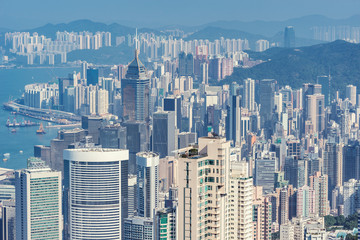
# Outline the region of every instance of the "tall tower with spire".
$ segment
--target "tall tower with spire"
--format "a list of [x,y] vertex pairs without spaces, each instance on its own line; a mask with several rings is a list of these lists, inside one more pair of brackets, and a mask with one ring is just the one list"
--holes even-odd
[[128,69],[124,79],[123,78],[121,83],[122,89],[122,94],[123,116],[125,121],[144,121],[149,124],[149,108],[150,80],[146,74],[146,70],[144,66],[139,59],[138,44],[137,34],[136,33],[135,46],[135,57],[133,61],[128,65]]

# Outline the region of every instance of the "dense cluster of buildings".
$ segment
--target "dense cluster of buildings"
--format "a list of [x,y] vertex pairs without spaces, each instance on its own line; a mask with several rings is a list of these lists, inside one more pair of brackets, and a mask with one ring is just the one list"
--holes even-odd
[[[92,49],[96,50],[102,47],[111,46],[111,32],[98,32],[94,33],[88,32],[64,32],[57,32],[54,40],[46,36],[35,33],[30,34],[29,32],[11,32],[5,34],[5,47],[9,48],[11,52],[21,56],[25,56],[27,59],[27,64],[31,65],[36,63],[39,64],[48,64],[53,65],[56,63],[67,63],[67,53],[75,50]],[[54,60],[60,57],[60,61],[56,61]]]
[[355,43],[359,43],[360,41],[360,27],[355,27],[349,26],[343,25],[345,26],[318,26],[312,27],[313,37],[313,38],[317,40],[328,41],[334,41],[338,39],[339,39]]
[[196,64],[192,53],[179,53],[178,64],[159,63],[155,70],[148,71],[139,59],[139,54],[136,49],[134,60],[125,68],[121,66],[108,71],[83,64],[82,72],[60,80],[58,85],[27,85],[25,93],[25,103],[37,107],[53,106],[82,115],[81,128],[60,131],[48,146],[39,145],[34,147],[34,158],[29,159],[27,169],[15,171],[12,188],[9,174],[7,188],[0,185],[8,193],[2,204],[3,239],[10,239],[16,235],[16,239],[208,239],[250,239],[263,240],[274,239],[274,233],[280,233],[279,239],[328,239],[331,234],[325,227],[324,215],[352,215],[360,208],[360,146],[359,141],[360,97],[355,86],[349,85],[342,97],[331,89],[331,76],[321,76],[316,83],[308,83],[297,89],[279,85],[275,79],[247,79],[227,85],[217,86],[209,85],[210,72],[212,61],[206,58],[200,64],[201,73],[195,74]]

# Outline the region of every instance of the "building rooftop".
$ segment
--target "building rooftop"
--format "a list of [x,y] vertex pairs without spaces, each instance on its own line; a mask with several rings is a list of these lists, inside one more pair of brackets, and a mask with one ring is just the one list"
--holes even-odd
[[80,152],[111,152],[126,151],[123,149],[119,149],[103,148],[99,148],[93,147],[95,148],[86,148],[70,149],[66,149],[67,151]]
[[139,55],[138,51],[136,49],[135,51],[135,57],[133,61],[128,65],[128,69],[126,74],[125,77],[127,79],[148,79],[147,75],[146,74],[146,69],[145,67],[139,59],[138,55]]
[[159,155],[159,154],[152,152],[140,152],[136,154],[136,155],[140,157],[149,158],[158,157]]

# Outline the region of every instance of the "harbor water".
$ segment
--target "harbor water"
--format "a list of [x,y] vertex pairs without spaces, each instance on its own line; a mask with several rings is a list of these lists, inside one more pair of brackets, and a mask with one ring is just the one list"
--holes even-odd
[[[25,168],[27,159],[33,155],[33,149],[34,145],[49,145],[51,139],[55,138],[59,129],[55,128],[45,128],[46,134],[36,134],[36,131],[40,126],[21,127],[17,127],[15,131],[5,126],[8,119],[12,121],[16,116],[16,121],[29,120],[40,123],[40,120],[32,119],[19,115],[12,115],[10,112],[3,109],[2,104],[10,99],[14,99],[20,97],[24,91],[24,87],[26,84],[37,83],[56,82],[58,77],[67,77],[69,73],[80,70],[77,68],[20,68],[18,69],[0,69],[0,101],[1,105],[0,112],[0,167],[4,168],[17,169]],[[42,122],[44,126],[47,126],[48,122]],[[7,162],[3,160],[7,158]]]

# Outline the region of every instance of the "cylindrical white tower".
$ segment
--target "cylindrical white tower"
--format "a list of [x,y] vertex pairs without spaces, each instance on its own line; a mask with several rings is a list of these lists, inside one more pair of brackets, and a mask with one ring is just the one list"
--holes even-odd
[[137,195],[138,215],[141,217],[145,217],[154,218],[154,211],[158,206],[159,196],[158,198],[159,179],[158,175],[159,169],[159,155],[155,153],[151,152],[141,152],[136,154],[137,176]]
[[127,190],[128,164],[129,154],[128,150],[95,148],[87,148],[83,149],[70,149],[64,150],[64,189],[68,194],[68,228],[70,239],[74,240],[79,239],[99,239],[116,240],[121,239],[122,225],[122,219],[127,218]]

